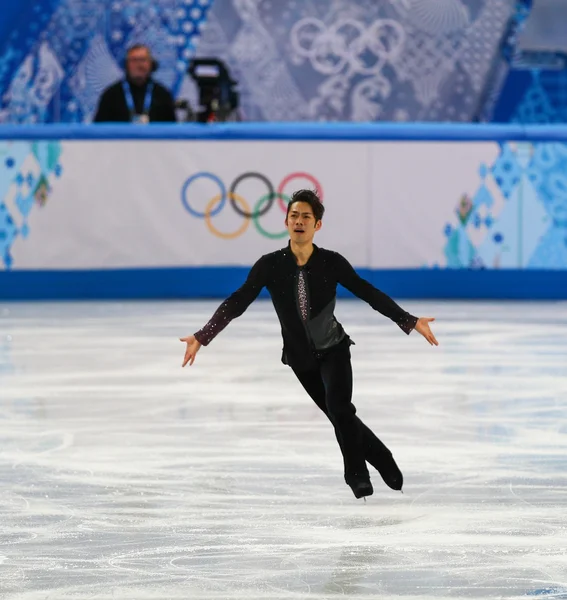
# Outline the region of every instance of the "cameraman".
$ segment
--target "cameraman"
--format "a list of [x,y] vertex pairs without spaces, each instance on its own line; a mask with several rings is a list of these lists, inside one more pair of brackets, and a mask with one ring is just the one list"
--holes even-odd
[[125,64],[126,78],[117,82],[105,89],[101,96],[93,122],[130,122],[140,124],[146,124],[150,122],[176,122],[174,101],[172,95],[165,87],[153,80],[152,74],[158,67],[157,62],[152,58],[149,48],[142,44],[136,44],[127,51]]

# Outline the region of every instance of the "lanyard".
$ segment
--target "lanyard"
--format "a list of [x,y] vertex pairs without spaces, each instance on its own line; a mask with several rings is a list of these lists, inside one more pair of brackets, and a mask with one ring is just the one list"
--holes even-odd
[[[126,102],[130,113],[132,117],[136,114],[136,111],[134,102],[129,83],[125,79],[123,82],[123,88]],[[144,103],[142,115],[149,115],[149,112],[152,100],[153,92],[153,82],[148,82]]]

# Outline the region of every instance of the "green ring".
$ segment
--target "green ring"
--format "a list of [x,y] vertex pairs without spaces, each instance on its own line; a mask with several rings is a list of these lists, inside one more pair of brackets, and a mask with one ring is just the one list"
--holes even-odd
[[285,237],[288,233],[287,229],[281,233],[272,233],[265,230],[259,223],[259,213],[264,202],[272,200],[276,197],[285,201],[289,204],[290,200],[290,197],[281,193],[268,193],[261,197],[254,208],[252,218],[255,226],[259,233],[270,239],[279,239]]

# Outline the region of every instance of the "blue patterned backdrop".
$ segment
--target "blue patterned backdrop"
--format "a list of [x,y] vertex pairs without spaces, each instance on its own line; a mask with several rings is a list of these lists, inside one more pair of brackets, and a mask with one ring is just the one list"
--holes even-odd
[[567,28],[567,3],[563,0],[517,0],[514,12],[503,41],[501,55],[486,87],[491,91],[487,95],[483,110],[482,119],[486,121],[531,124],[567,123]]
[[148,43],[162,66],[155,77],[176,92],[183,80],[188,62],[193,54],[202,24],[206,19],[211,0],[20,0],[9,5],[0,30],[0,122],[28,123],[33,122],[78,122],[91,120],[100,92],[108,85],[122,76],[121,64],[127,47],[136,42]]
[[227,0],[213,4],[206,28],[197,48],[197,54],[222,56],[241,83],[244,117],[251,120],[470,121],[478,114],[486,80],[513,12],[513,0]]
[[243,117],[248,120],[479,121],[550,123],[567,121],[567,62],[552,49],[566,36],[545,37],[546,51],[533,54],[546,22],[567,23],[567,4],[562,0],[545,0],[545,15],[532,0],[20,0],[3,5],[0,23],[0,122],[89,122],[102,89],[122,75],[121,64],[127,46],[138,41],[150,44],[162,66],[156,78],[172,89],[175,96],[197,101],[196,89],[185,73],[189,59],[194,55],[223,57],[240,84]]

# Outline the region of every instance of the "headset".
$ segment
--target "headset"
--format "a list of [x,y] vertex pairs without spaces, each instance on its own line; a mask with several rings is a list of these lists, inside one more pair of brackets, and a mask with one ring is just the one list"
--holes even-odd
[[139,43],[131,46],[127,50],[125,56],[122,62],[123,69],[127,72],[127,67],[128,55],[134,50],[143,48],[147,50],[150,55],[151,65],[151,73],[153,73],[159,69],[159,63],[153,56],[149,47],[144,44]]

